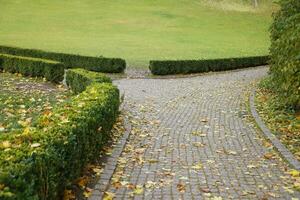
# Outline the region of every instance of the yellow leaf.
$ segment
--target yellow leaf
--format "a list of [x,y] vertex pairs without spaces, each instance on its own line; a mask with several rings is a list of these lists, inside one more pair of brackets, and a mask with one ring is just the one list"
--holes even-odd
[[71,200],[75,199],[75,196],[72,190],[66,190],[65,189],[64,194],[63,200]]
[[202,164],[200,163],[197,164],[192,166],[191,168],[197,170],[199,170],[203,168]]
[[115,195],[115,194],[110,192],[106,192],[105,191],[103,200],[113,200],[113,199]]
[[294,177],[299,177],[300,173],[298,170],[290,170],[289,173],[291,175]]
[[27,127],[23,130],[23,133],[21,134],[25,135],[29,135],[30,131],[30,129],[31,128]]
[[10,148],[11,147],[11,143],[10,142],[6,140],[7,141],[3,141],[1,146],[3,147],[1,148],[7,149],[5,148]]
[[83,193],[83,194],[85,198],[89,198],[90,197],[92,193],[92,189],[88,188],[86,188],[84,192]]
[[143,191],[144,191],[142,186],[138,185],[137,184],[135,189],[134,189],[133,193],[138,195],[143,193]]

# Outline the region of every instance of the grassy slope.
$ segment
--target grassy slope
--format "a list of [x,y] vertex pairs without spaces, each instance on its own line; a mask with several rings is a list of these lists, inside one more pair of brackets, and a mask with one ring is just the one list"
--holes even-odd
[[29,0],[8,1],[0,0],[0,44],[10,45],[33,48],[90,55],[102,55],[112,57],[124,57],[130,65],[135,67],[146,66],[149,59],[182,59],[223,57],[267,54],[269,44],[268,29],[271,20],[269,12],[254,12],[250,11],[246,12],[232,11],[232,9],[220,9],[197,0],[116,0],[112,1],[98,0],[75,0],[69,1],[53,0],[49,1]]

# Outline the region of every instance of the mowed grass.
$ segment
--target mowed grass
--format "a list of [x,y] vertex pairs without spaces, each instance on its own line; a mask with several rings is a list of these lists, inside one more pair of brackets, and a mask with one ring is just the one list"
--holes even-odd
[[101,55],[109,57],[120,57],[125,58],[130,67],[147,67],[149,59],[189,59],[212,58],[231,57],[267,54],[269,45],[268,30],[271,20],[271,6],[267,6],[257,9],[252,8],[251,5],[239,4],[237,0],[223,0],[221,5],[217,0],[206,1],[202,0],[116,0],[112,1],[102,0],[75,0],[69,1],[53,0],[49,1],[27,0],[10,1],[0,0],[1,9],[0,16],[0,44],[23,47],[96,56]]
[[0,135],[4,133],[9,133],[12,131],[19,131],[26,127],[34,127],[37,119],[41,114],[45,114],[50,113],[57,104],[61,104],[68,100],[71,95],[72,94],[62,87],[57,86],[38,78],[27,78],[23,77],[19,74],[1,73],[0,74]]

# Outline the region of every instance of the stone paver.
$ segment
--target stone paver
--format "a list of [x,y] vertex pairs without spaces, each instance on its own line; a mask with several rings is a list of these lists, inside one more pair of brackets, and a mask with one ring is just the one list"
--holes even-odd
[[268,143],[261,139],[255,126],[246,119],[248,113],[246,108],[244,95],[251,82],[266,75],[267,68],[261,67],[216,74],[211,74],[189,78],[169,79],[126,79],[115,81],[121,91],[125,96],[124,106],[129,117],[132,128],[130,136],[122,155],[118,160],[118,166],[106,191],[115,194],[115,199],[216,199],[220,196],[224,199],[292,199],[292,197],[299,197],[299,193],[290,190],[290,178],[286,172],[289,168],[277,155],[274,159],[267,159],[263,156],[271,151]]

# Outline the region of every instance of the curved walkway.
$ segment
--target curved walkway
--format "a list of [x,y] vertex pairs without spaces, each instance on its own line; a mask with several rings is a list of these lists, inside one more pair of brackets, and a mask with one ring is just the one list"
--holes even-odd
[[167,79],[122,79],[115,82],[125,96],[124,109],[130,117],[132,128],[130,136],[122,155],[118,160],[118,166],[107,189],[109,196],[114,195],[115,199],[247,199],[292,199],[292,197],[299,197],[299,193],[294,192],[291,188],[290,178],[286,171],[290,168],[273,152],[270,144],[261,138],[259,132],[251,122],[247,119],[248,113],[245,102],[245,92],[251,88],[251,82],[261,78],[267,74],[267,67],[260,67],[236,71],[205,75],[189,78]]

